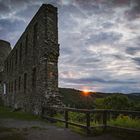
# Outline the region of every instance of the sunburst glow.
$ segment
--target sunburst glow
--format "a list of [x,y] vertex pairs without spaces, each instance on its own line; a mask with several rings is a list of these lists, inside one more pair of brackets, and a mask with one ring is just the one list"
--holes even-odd
[[88,96],[90,93],[88,89],[83,89],[83,92],[82,92],[84,96]]

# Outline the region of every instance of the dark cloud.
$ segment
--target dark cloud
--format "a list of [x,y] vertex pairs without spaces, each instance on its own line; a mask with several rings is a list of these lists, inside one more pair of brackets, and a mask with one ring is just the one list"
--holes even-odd
[[139,0],[130,1],[135,4],[134,5],[131,9],[126,11],[125,14],[126,15],[128,20],[132,20],[135,19],[140,18],[140,1]]
[[129,55],[134,55],[138,52],[140,52],[140,47],[127,47],[126,49],[126,53],[131,54]]
[[0,27],[2,27],[0,30],[0,38],[5,40],[9,40],[12,45],[16,42],[20,35],[23,30],[21,29],[25,29],[25,22],[21,20],[8,21],[10,20],[8,19],[0,19]]
[[9,19],[1,19],[0,22],[0,26],[4,28],[2,29],[5,29],[7,35],[9,33],[7,32],[12,32],[18,30],[19,28],[23,28],[24,22],[20,20],[12,21],[7,20]]
[[63,78],[64,82],[71,84],[72,83],[79,84],[83,84],[87,85],[92,83],[97,84],[99,83],[104,84],[111,84],[109,85],[118,84],[125,84],[123,85],[132,84],[136,84],[139,82],[135,81],[131,80],[133,81],[130,80],[114,80],[106,79],[98,78],[94,76],[93,78],[91,77],[75,79],[73,78]]
[[124,56],[117,54],[111,56],[115,57],[115,61],[116,59],[123,60],[125,59]]
[[120,40],[123,35],[121,33],[113,32],[99,32],[101,33],[96,33],[91,35],[89,39],[87,40],[87,44],[113,44],[115,42]]
[[71,53],[72,55],[73,50],[69,48],[63,48],[62,50],[60,45],[61,53],[65,55],[66,54],[70,55]]
[[132,0],[114,0],[112,1],[114,5],[120,6],[129,5],[131,1]]
[[107,14],[114,13],[114,11],[111,6],[112,6],[112,2],[107,0],[93,0],[95,1],[91,0],[85,0],[87,1],[79,0],[75,0],[75,4],[84,11],[87,13],[85,14],[92,15],[94,14],[97,15]]
[[22,9],[16,13],[16,16],[21,17],[19,18],[23,19],[28,22],[32,19],[30,18],[33,17],[38,9],[39,5],[33,5],[35,6],[29,5],[24,9],[22,11]]
[[[77,18],[81,17],[86,18],[84,14],[74,6],[72,5],[67,6],[69,5],[67,5],[62,7],[61,7],[59,11],[59,15],[60,19],[59,24],[60,22],[59,27],[64,29],[71,28],[72,28],[77,25],[77,22],[73,20],[73,15],[77,17],[75,18]],[[63,20],[64,17],[64,19],[68,19],[67,20]],[[62,16],[63,18],[61,18]],[[69,24],[70,23],[72,24]]]
[[133,58],[134,62],[138,65],[140,65],[140,57],[137,57]]
[[11,10],[8,5],[4,4],[1,0],[0,2],[0,15],[3,14],[9,13]]
[[111,87],[111,85],[108,89],[108,87],[104,87],[103,86],[102,91],[113,92],[115,91],[117,93],[133,93],[138,92],[139,89],[140,91],[140,89],[133,85],[132,87],[130,83],[130,85],[126,85],[122,84],[123,85],[116,85]]
[[103,28],[108,29],[114,26],[114,24],[110,22],[106,22],[102,24]]

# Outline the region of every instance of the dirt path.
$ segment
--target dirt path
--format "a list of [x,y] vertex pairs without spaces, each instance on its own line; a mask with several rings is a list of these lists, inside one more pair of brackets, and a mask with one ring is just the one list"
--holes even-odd
[[[73,132],[69,129],[64,128],[60,128],[46,123],[45,122],[37,121],[25,121],[10,119],[0,119],[0,126],[13,129],[14,128],[18,133],[22,134],[22,138],[18,138],[18,135],[16,135],[16,139],[21,140],[121,140],[119,139],[114,137],[108,134],[104,134],[99,136],[93,137],[89,137],[83,136],[74,132]],[[5,138],[5,135],[8,134],[6,135],[10,134],[11,133],[0,133],[0,140],[9,140]]]

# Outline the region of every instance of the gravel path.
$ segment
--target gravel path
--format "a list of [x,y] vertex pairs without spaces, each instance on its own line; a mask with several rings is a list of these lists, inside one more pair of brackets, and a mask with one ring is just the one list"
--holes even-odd
[[64,128],[60,128],[46,123],[45,122],[37,121],[25,121],[10,119],[0,119],[0,125],[6,127],[11,128],[15,128],[24,131],[23,135],[24,133],[25,140],[121,140],[119,139],[114,137],[108,134],[104,134],[99,136],[89,137],[83,136],[74,132],[73,132],[69,129]]

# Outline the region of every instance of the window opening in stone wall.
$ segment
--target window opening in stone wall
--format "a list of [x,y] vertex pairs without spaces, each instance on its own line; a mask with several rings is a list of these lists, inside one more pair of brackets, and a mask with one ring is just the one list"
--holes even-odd
[[15,82],[14,87],[15,93],[16,91],[16,79]]
[[10,81],[8,85],[9,85],[8,88],[10,94]]
[[20,56],[19,55],[20,60],[20,64],[22,60],[22,43],[20,45],[20,49],[19,54]]
[[27,74],[25,72],[24,77],[24,92],[26,92],[27,84]]
[[10,94],[11,92],[11,81],[10,83]]
[[8,85],[4,83],[3,88],[4,88],[3,91],[4,91],[3,94],[5,95],[7,91],[7,87],[5,86]]
[[12,66],[12,62],[10,58],[10,74],[11,72]]
[[37,38],[38,30],[38,26],[37,22],[34,26],[34,30],[33,41],[33,47],[35,48],[37,44]]
[[11,70],[13,72],[14,67],[13,63],[14,65],[13,61],[13,57],[11,60],[11,67],[12,65]]
[[8,92],[9,88],[8,86],[9,86],[7,82],[6,84],[6,91],[7,95],[9,91]]
[[10,74],[12,71],[12,59],[10,57]]
[[7,74],[8,72],[8,60],[7,62]]
[[25,55],[27,55],[28,51],[28,33],[26,36],[25,49]]
[[33,68],[32,79],[32,86],[34,90],[36,87],[36,68]]
[[20,91],[21,83],[21,77],[19,77],[19,81],[18,86],[19,91]]
[[16,48],[15,57],[15,65],[17,65],[18,56],[18,52]]
[[13,91],[13,82],[11,82],[11,94]]
[[11,71],[11,60],[9,60],[9,74]]
[[12,73],[12,57],[11,59],[11,68],[10,69]]

